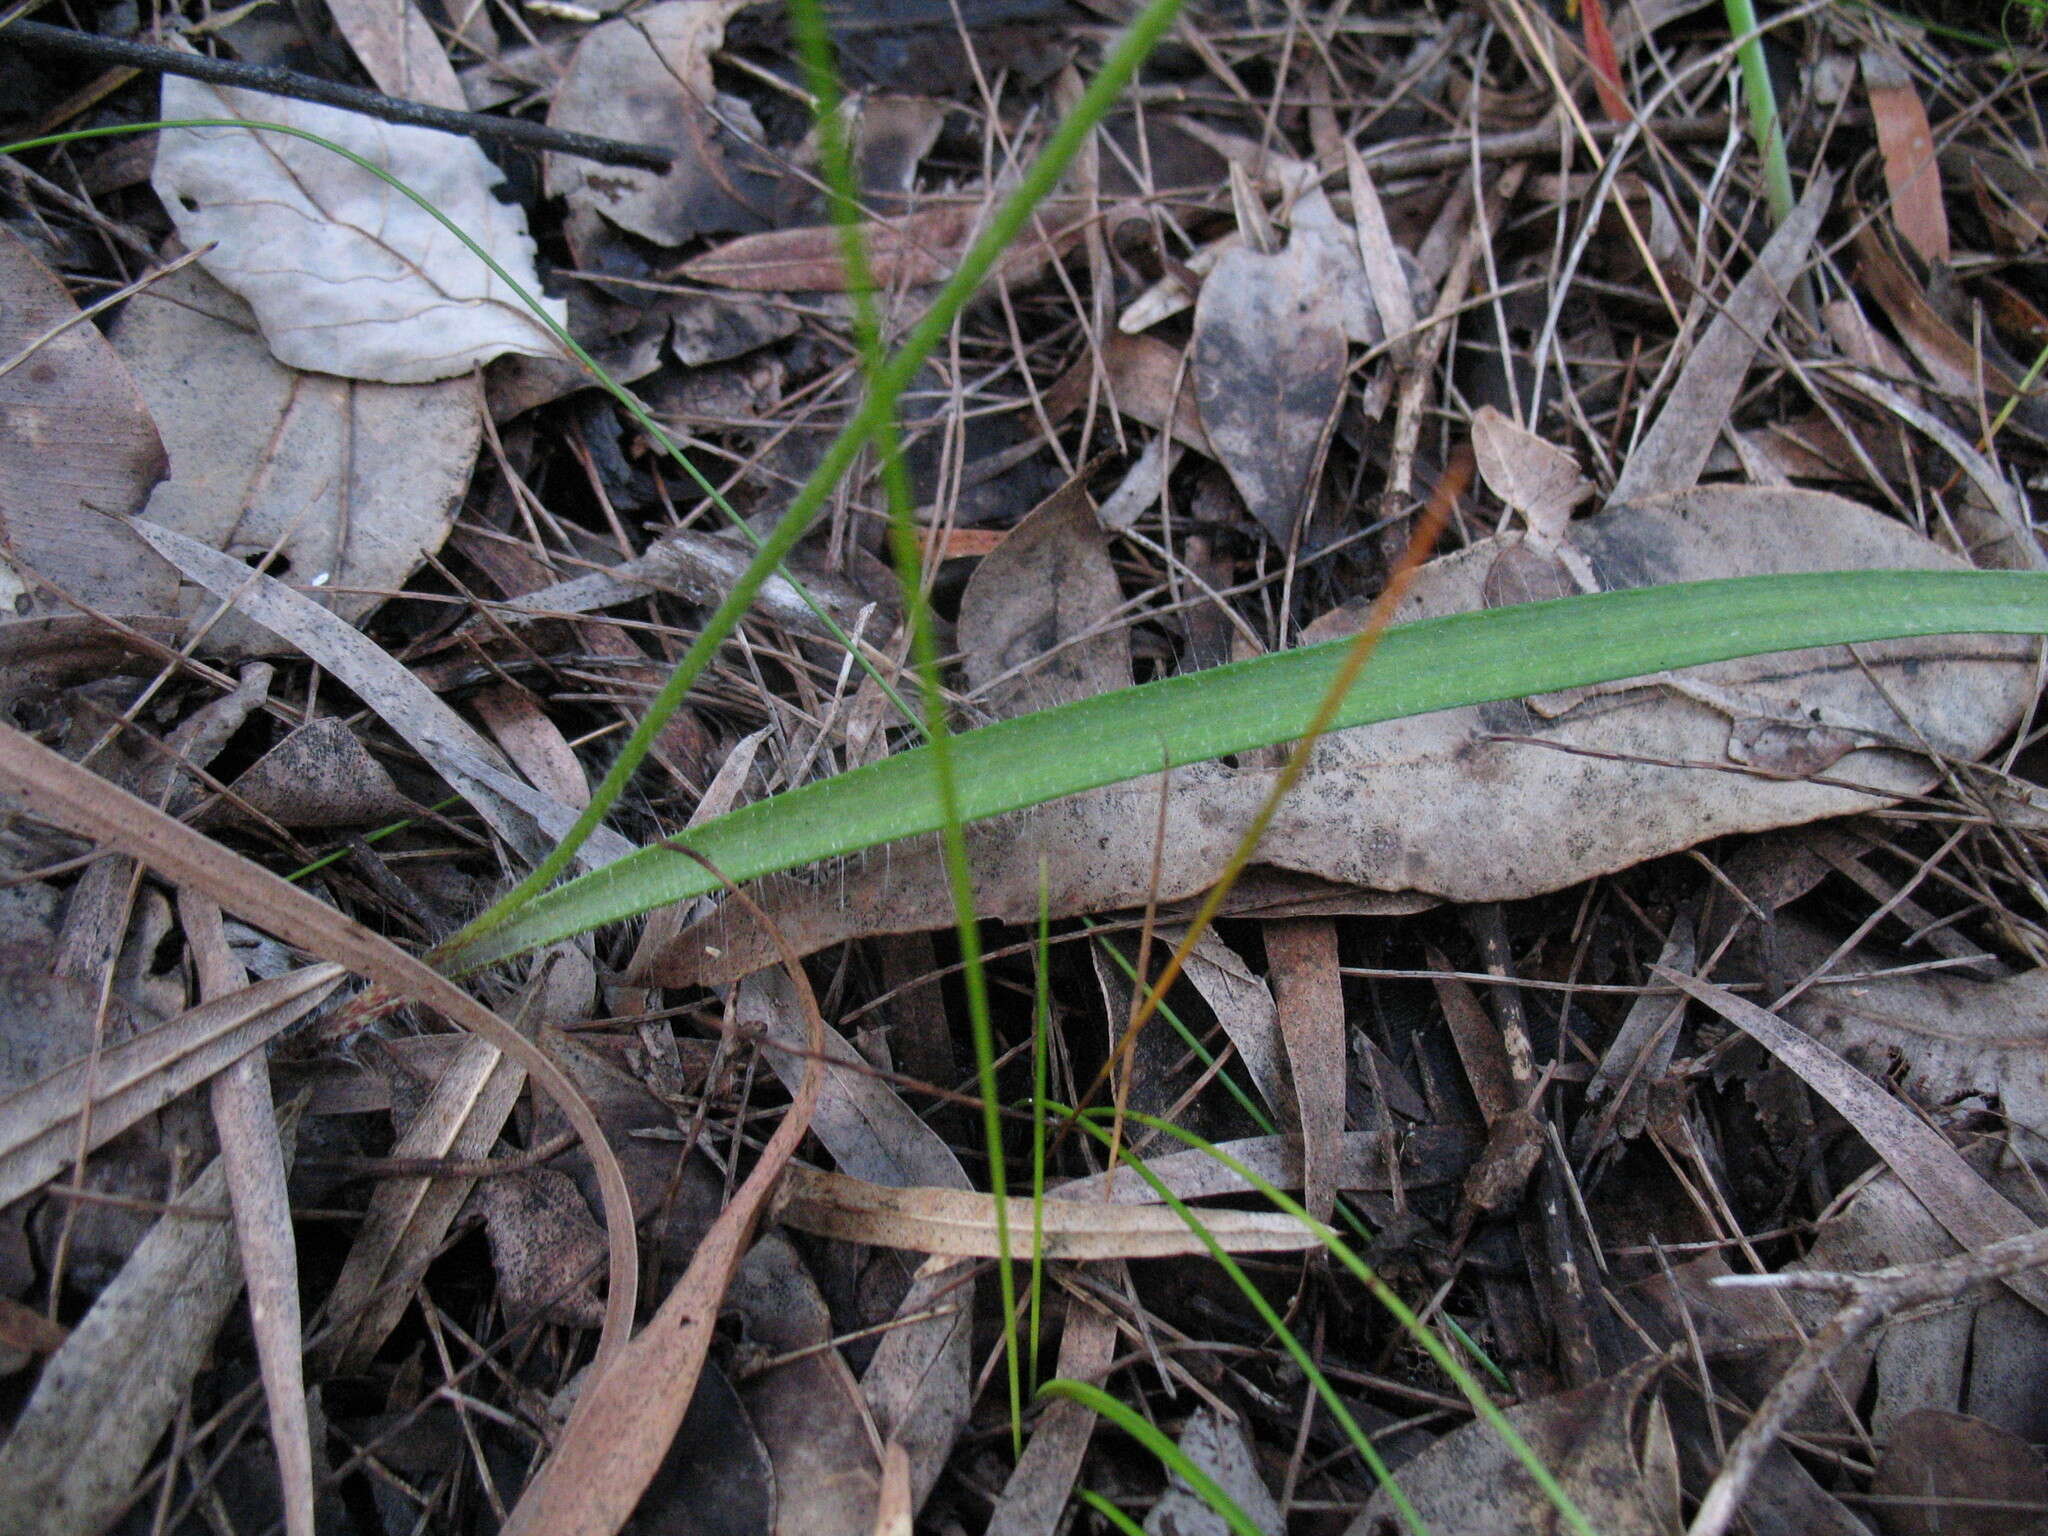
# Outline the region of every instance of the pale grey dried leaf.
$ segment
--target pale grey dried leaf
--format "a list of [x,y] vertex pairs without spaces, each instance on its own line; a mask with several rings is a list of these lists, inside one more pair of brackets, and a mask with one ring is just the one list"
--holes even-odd
[[[0,1452],[0,1487],[5,1487],[10,1530],[22,1536],[96,1536],[114,1520],[205,1359],[242,1283],[233,1227],[228,1222],[162,1217],[47,1366]],[[228,1200],[226,1172],[217,1160],[179,1194],[181,1204],[217,1209]]]
[[[505,353],[559,356],[559,344],[502,280],[422,208],[355,164],[302,139],[241,128],[181,128],[160,133],[153,185],[187,246],[213,248],[201,261],[213,276],[248,302],[275,357],[289,366],[393,385],[452,378]],[[444,133],[390,124],[343,110],[165,75],[161,91],[164,118],[234,119],[299,127],[341,145],[406,184],[479,244],[528,294],[542,298],[523,210],[492,195],[501,177],[475,142]],[[560,301],[540,300],[557,324],[567,319]]]
[[166,469],[165,447],[135,382],[96,326],[83,318],[59,279],[14,232],[0,227],[0,449],[0,532],[11,563],[0,563],[0,618],[69,609],[59,598],[26,582],[17,565],[39,573],[90,607],[112,615],[168,613],[176,585],[173,573],[116,520],[137,510]]
[[[1178,1447],[1195,1467],[1208,1475],[1264,1536],[1282,1536],[1286,1523],[1275,1500],[1258,1473],[1254,1452],[1241,1421],[1224,1419],[1206,1404],[1193,1413],[1178,1438]],[[1204,1499],[1176,1472],[1149,1513],[1143,1527],[1148,1536],[1230,1536],[1235,1527]]]
[[80,1150],[78,1118],[91,1091],[90,1147],[97,1147],[262,1044],[322,1003],[345,974],[339,966],[319,964],[198,1007],[101,1053],[97,1060],[82,1055],[0,1100],[0,1207],[35,1189],[70,1165]]
[[[112,342],[132,372],[170,451],[170,474],[150,498],[145,515],[245,562],[277,555],[270,568],[315,592],[320,602],[351,623],[360,622],[442,544],[469,479],[482,432],[473,380],[406,386],[358,382],[287,367],[271,355],[246,304],[197,268],[186,267],[127,303]],[[209,654],[255,649],[265,637],[232,616],[208,635]],[[188,586],[174,607],[189,620],[213,612],[215,602]]]
[[[1662,1359],[1651,1359],[1591,1385],[1508,1409],[1505,1416],[1572,1497],[1592,1528],[1606,1536],[1672,1536],[1679,1511],[1668,1506],[1662,1478],[1645,1479],[1632,1423],[1637,1407],[1663,1367]],[[1560,1526],[1557,1511],[1509,1446],[1484,1422],[1470,1422],[1398,1468],[1397,1482],[1428,1529],[1468,1536],[1513,1536]],[[1401,1523],[1385,1489],[1376,1491],[1348,1528],[1345,1536],[1370,1536]]]
[[599,164],[553,153],[545,161],[547,192],[656,244],[675,246],[704,234],[769,228],[772,187],[751,171],[738,139],[718,121],[735,113],[717,93],[710,56],[722,43],[726,23],[748,0],[666,0],[588,31],[553,97],[548,122],[558,128],[660,145],[677,153],[676,161],[667,172]]
[[1225,254],[1205,281],[1197,301],[1191,367],[1196,402],[1205,436],[1255,519],[1278,547],[1287,548],[1309,507],[1342,396],[1347,356],[1341,293],[1326,286],[1319,262],[1307,244],[1295,243],[1273,256],[1242,248]]
[[1830,206],[1836,177],[1823,170],[1815,175],[1797,206],[1772,235],[1755,262],[1699,338],[1657,416],[1624,465],[1611,496],[1614,502],[1627,502],[1662,493],[1683,492],[1695,485],[1711,450],[1725,426],[1747,378],[1749,367],[1806,261],[1809,249]]
[[[285,583],[258,573],[198,541],[144,518],[132,524],[147,542],[187,576],[324,667],[405,739],[522,854],[536,863],[577,819],[575,811],[519,780],[495,746],[466,723],[403,664],[350,625]],[[589,869],[631,853],[633,846],[617,833],[599,826],[580,850],[579,861]]]
[[592,1218],[590,1208],[567,1174],[548,1168],[530,1168],[478,1181],[476,1193],[499,1282],[500,1303],[513,1323],[537,1315],[554,1324],[593,1330],[601,1323],[602,1309],[593,1285],[603,1270],[606,1248],[603,1232]]
[[1263,929],[1270,979],[1282,1042],[1285,1047],[1303,1145],[1305,1205],[1311,1215],[1326,1223],[1333,1216],[1341,1141],[1346,1109],[1345,1005],[1343,1000],[1336,927],[1329,918],[1268,922]]

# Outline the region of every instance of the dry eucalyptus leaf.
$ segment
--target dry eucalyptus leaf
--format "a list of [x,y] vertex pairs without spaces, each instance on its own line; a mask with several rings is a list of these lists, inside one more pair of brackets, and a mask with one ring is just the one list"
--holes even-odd
[[[1241,1422],[1225,1419],[1207,1405],[1196,1409],[1178,1438],[1179,1447],[1195,1467],[1209,1475],[1264,1536],[1281,1536],[1287,1525],[1275,1500],[1258,1473],[1255,1454]],[[1230,1536],[1233,1526],[1176,1473],[1170,1477],[1168,1487],[1148,1514],[1143,1527],[1148,1536]]]
[[1495,496],[1526,519],[1532,532],[1548,541],[1562,538],[1573,508],[1593,493],[1594,487],[1584,478],[1573,455],[1514,422],[1489,404],[1474,412],[1471,426],[1472,442],[1479,473]]
[[[410,386],[366,383],[288,368],[273,358],[246,304],[197,269],[187,267],[128,301],[112,339],[152,410],[170,453],[170,475],[150,498],[145,515],[245,562],[277,552],[269,570],[313,591],[341,618],[357,624],[442,544],[467,483],[482,433],[474,386],[468,379]],[[209,632],[209,653],[262,649],[269,638],[242,619],[229,618]],[[188,586],[177,607],[189,619],[214,610],[215,600]]]
[[[447,379],[506,353],[557,357],[558,343],[503,281],[426,211],[361,167],[303,139],[240,128],[188,128],[161,132],[153,184],[182,239],[189,247],[213,246],[202,265],[251,306],[273,355],[290,366],[392,385]],[[341,145],[406,184],[464,231],[530,294],[540,297],[532,244],[521,209],[492,195],[501,177],[474,142],[453,135],[386,123],[339,109],[164,76],[161,105],[164,118],[229,118],[301,128]],[[558,324],[567,318],[561,302],[543,301]]]
[[743,105],[717,95],[710,56],[723,42],[725,24],[747,0],[669,0],[593,28],[584,38],[555,94],[547,121],[556,128],[655,144],[676,151],[676,162],[665,172],[600,164],[554,153],[545,157],[548,195],[566,198],[573,209],[597,212],[620,228],[661,245],[677,246],[703,234],[762,229],[769,225],[774,185],[748,163],[744,142],[718,120],[745,111]]
[[[251,809],[289,828],[324,828],[368,824],[418,814],[420,808],[400,792],[380,762],[372,756],[343,720],[324,716],[299,726],[229,785],[237,798]],[[232,814],[237,807],[224,805],[222,814]]]
[[[10,1530],[25,1536],[90,1536],[111,1526],[204,1361],[243,1281],[231,1223],[162,1217],[48,1365],[0,1452],[0,1488],[5,1488]],[[182,1202],[205,1208],[224,1207],[228,1197],[225,1167],[217,1160],[179,1194]],[[286,1157],[293,1145],[286,1127]]]
[[744,1378],[738,1386],[753,1425],[774,1467],[777,1505],[773,1536],[867,1536],[874,1524],[880,1473],[858,1383],[833,1340],[831,1318],[823,1298],[789,1239],[773,1231],[757,1241],[740,1266],[722,1308],[740,1319],[748,1345],[775,1356],[792,1356]]
[[[1667,1536],[1682,1528],[1673,1488],[1662,1474],[1664,1458],[1646,1394],[1663,1366],[1654,1358],[1589,1386],[1510,1408],[1505,1415],[1566,1490],[1593,1528],[1607,1536]],[[1560,1528],[1557,1510],[1492,1426],[1475,1420],[1450,1434],[1399,1468],[1398,1482],[1427,1528],[1467,1536],[1511,1536]],[[1347,1530],[1346,1536],[1369,1536],[1397,1527],[1398,1515],[1384,1490],[1376,1491]]]
[[[1419,892],[1454,901],[1513,900],[1557,889],[1731,832],[1757,831],[1872,809],[1937,781],[1917,742],[1960,760],[1979,757],[2011,730],[2032,698],[2032,640],[1964,636],[1764,656],[1583,692],[1575,707],[1550,716],[1516,701],[1476,706],[1331,733],[1317,746],[1303,780],[1282,804],[1257,853],[1260,863],[1382,891]],[[1805,569],[1957,568],[1960,563],[1902,525],[1827,493],[1712,485],[1573,523],[1569,543],[1609,588]],[[1004,921],[1034,921],[1042,856],[1056,916],[1141,905],[1153,890],[1161,789],[1157,776],[1050,803],[969,830],[978,911]],[[930,842],[907,842],[815,883],[777,881],[763,899],[792,941],[807,952],[856,935],[947,927],[952,917],[945,881]],[[1272,784],[1274,770],[1203,763],[1169,775],[1157,897],[1175,901],[1209,885]],[[1824,782],[1729,772],[1743,720],[1857,731],[1865,746],[1833,763]],[[738,912],[724,909],[671,945],[659,974],[666,984],[698,984],[755,970],[773,951]],[[1486,540],[1425,566],[1399,616],[1403,621],[1477,609],[1502,540]],[[1336,638],[1358,622],[1347,612],[1311,629],[1310,639]]]
[[1197,404],[1206,435],[1254,518],[1278,546],[1288,547],[1309,506],[1343,391],[1347,356],[1343,292],[1330,286],[1316,245],[1299,239],[1274,256],[1243,248],[1225,254],[1205,281],[1197,301],[1191,367]]
[[116,520],[137,510],[165,471],[165,448],[135,382],[95,325],[83,319],[58,277],[12,232],[0,226],[0,498],[0,533],[10,560],[0,564],[0,617],[70,609],[51,593],[37,591],[17,565],[39,573],[93,609],[123,615],[168,613],[176,587],[174,574]]
[[605,1237],[572,1180],[563,1172],[535,1167],[479,1181],[475,1196],[484,1220],[499,1281],[501,1304],[513,1322],[539,1313],[550,1323],[595,1330],[602,1321],[602,1307],[592,1287],[603,1270],[606,1251]]

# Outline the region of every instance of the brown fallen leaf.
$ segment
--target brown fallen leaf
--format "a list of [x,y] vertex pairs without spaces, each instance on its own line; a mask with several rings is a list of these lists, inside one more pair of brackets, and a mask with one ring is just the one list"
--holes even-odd
[[[890,1188],[792,1163],[785,1185],[784,1225],[816,1235],[955,1258],[996,1258],[1000,1252],[994,1199],[988,1195],[943,1188]],[[1006,1205],[1011,1257],[1026,1260],[1033,1254],[1034,1219],[1042,1233],[1044,1258],[1062,1260],[1175,1257],[1208,1252],[1208,1248],[1175,1211],[1151,1206],[1081,1203],[1064,1199],[1043,1201],[1035,1218],[1031,1199],[1012,1196]],[[1286,1213],[1211,1210],[1198,1213],[1211,1238],[1229,1252],[1296,1252],[1320,1246],[1317,1234]]]
[[[382,764],[370,754],[347,724],[336,717],[319,717],[295,729],[237,777],[229,787],[240,804],[289,828],[324,828],[375,823],[418,814],[420,808],[400,792]],[[217,814],[234,817],[240,810],[237,804],[225,801]]]
[[1944,205],[1942,179],[1926,109],[1903,62],[1893,53],[1868,47],[1861,52],[1861,67],[1876,130],[1894,229],[1923,262],[1947,264],[1951,257],[1950,234]]
[[[775,230],[739,237],[680,265],[674,276],[721,287],[756,292],[843,292],[848,286],[837,226],[827,224]],[[905,214],[870,220],[864,226],[872,280],[885,288],[929,286],[950,277],[979,233],[988,211],[987,203],[955,201]],[[1031,230],[1012,244],[997,264],[994,280],[1023,285],[1080,240],[1089,212],[1073,199],[1050,199],[1042,206]]]
[[1342,397],[1347,358],[1342,289],[1330,285],[1314,245],[1298,239],[1273,256],[1244,248],[1226,253],[1206,279],[1197,301],[1190,369],[1204,432],[1252,515],[1276,545],[1288,549],[1309,508]]
[[166,470],[166,450],[136,381],[96,326],[83,318],[59,279],[12,230],[0,229],[0,451],[0,528],[12,563],[0,564],[0,618],[69,610],[53,593],[37,589],[16,564],[46,578],[93,608],[105,613],[162,615],[172,611],[175,575],[116,520],[137,511]]
[[2017,1536],[2038,1529],[2041,1509],[2048,1506],[2048,1471],[2039,1452],[2022,1437],[1970,1415],[1926,1408],[1895,1423],[1871,1484],[1877,1522],[1886,1536]]
[[775,1468],[776,1536],[866,1536],[877,1514],[880,1473],[874,1437],[858,1384],[833,1339],[832,1319],[823,1297],[793,1245],[779,1232],[768,1232],[756,1242],[738,1269],[724,1306],[741,1321],[749,1347],[774,1358],[764,1367],[748,1371],[738,1386],[751,1421]]
[[717,93],[710,56],[722,43],[726,24],[747,0],[667,0],[592,28],[584,36],[550,105],[548,122],[557,128],[660,145],[677,153],[668,172],[599,164],[578,157],[550,154],[545,159],[546,192],[658,245],[676,246],[700,235],[767,228],[772,222],[773,183],[761,174],[768,162],[746,142],[760,138],[757,124],[745,138],[727,126],[744,108]]
[[[150,498],[145,515],[228,554],[238,564],[273,555],[272,572],[289,576],[347,622],[358,623],[442,544],[466,485],[482,435],[474,382],[466,378],[425,385],[374,384],[300,371],[273,358],[246,304],[196,268],[185,268],[125,305],[112,338],[165,438],[171,473]],[[269,636],[232,617],[209,633],[214,653],[261,650]],[[193,620],[217,607],[203,592],[188,586],[169,610]]]
[[[0,1451],[0,1487],[6,1488],[9,1529],[23,1536],[93,1536],[113,1523],[199,1371],[242,1285],[233,1225],[169,1215],[162,1217],[49,1362]],[[217,1159],[179,1194],[182,1204],[218,1209],[228,1201],[227,1172]]]
[[[1654,1357],[1592,1385],[1507,1409],[1506,1417],[1570,1495],[1592,1528],[1606,1536],[1668,1536],[1681,1527],[1676,1484],[1664,1471],[1665,1458],[1649,1410],[1664,1360]],[[1476,1421],[1453,1432],[1398,1468],[1397,1481],[1428,1529],[1468,1536],[1518,1536],[1561,1527],[1556,1508],[1490,1426]],[[1384,1489],[1376,1491],[1346,1531],[1346,1536],[1372,1536],[1399,1523],[1395,1507]]]

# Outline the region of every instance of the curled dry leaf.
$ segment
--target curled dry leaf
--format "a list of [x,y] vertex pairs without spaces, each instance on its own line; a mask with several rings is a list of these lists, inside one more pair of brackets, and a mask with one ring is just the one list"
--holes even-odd
[[[506,284],[424,209],[357,164],[298,137],[231,127],[167,129],[160,134],[153,185],[187,246],[213,248],[201,259],[210,274],[249,304],[274,355],[288,366],[395,385],[447,379],[506,353],[559,357],[559,345]],[[521,209],[492,195],[501,177],[474,142],[453,135],[386,123],[339,109],[164,76],[162,116],[281,124],[309,131],[342,146],[412,188],[484,249],[527,293],[540,297],[532,244]],[[567,318],[559,301],[542,301],[558,324]]]
[[567,199],[574,210],[599,213],[619,227],[661,245],[679,245],[699,235],[767,227],[774,187],[738,154],[745,142],[720,121],[746,108],[717,96],[710,55],[722,42],[726,23],[748,0],[667,0],[597,26],[585,36],[555,94],[547,121],[556,128],[655,144],[675,151],[676,161],[667,172],[598,164],[584,159],[551,154],[546,159],[547,193]]
[[[273,357],[247,304],[200,271],[187,266],[126,304],[113,338],[159,427],[170,456],[170,474],[149,498],[146,515],[242,562],[274,556],[270,569],[312,589],[341,618],[357,624],[442,544],[467,483],[481,438],[481,423],[471,380],[408,387],[358,382],[286,366]],[[232,617],[209,632],[210,652],[258,650],[267,638]],[[187,587],[177,609],[191,620],[218,606],[203,592]]]
[[[1870,809],[1935,782],[1919,743],[1956,758],[1976,758],[2011,730],[2032,697],[2032,641],[1950,637],[1760,657],[1583,693],[1568,710],[1548,715],[1519,702],[1476,706],[1332,733],[1317,746],[1303,780],[1281,806],[1258,850],[1258,862],[1380,891],[1417,892],[1457,901],[1523,899],[1736,831],[1757,831]],[[1958,562],[1903,526],[1827,493],[1714,486],[1611,510],[1571,526],[1569,542],[1607,588],[1794,570],[1956,567]],[[969,850],[980,913],[1011,922],[1035,919],[1041,856],[1057,916],[1141,905],[1152,888],[1161,790],[1156,777],[1066,799],[970,829]],[[953,914],[931,844],[913,841],[814,884],[777,883],[768,905],[793,942],[808,950],[861,934],[946,927]],[[1271,785],[1273,770],[1210,763],[1174,771],[1168,783],[1158,896],[1175,901],[1211,883]],[[724,910],[671,944],[657,973],[669,984],[696,984],[757,969],[766,943],[738,914]],[[1479,608],[1502,540],[1488,539],[1425,566],[1398,617],[1416,619]],[[1816,728],[1849,732],[1858,745],[1813,780],[1732,771],[1747,740],[1766,727],[1801,741]],[[1356,625],[1348,611],[1310,629],[1308,639],[1335,638]]]
[[0,564],[0,617],[69,609],[51,593],[36,591],[16,564],[43,576],[93,609],[119,615],[167,614],[175,588],[174,575],[116,520],[137,510],[165,470],[165,447],[132,378],[97,327],[83,317],[56,275],[13,232],[0,227],[0,532],[10,561]]
[[[1001,1252],[993,1196],[936,1187],[891,1188],[791,1164],[786,1181],[782,1223],[813,1235],[956,1258],[997,1258]],[[1176,1212],[1155,1205],[1083,1204],[1063,1199],[1041,1202],[1035,1215],[1031,1199],[1013,1196],[1005,1203],[1011,1257],[1020,1260],[1032,1257],[1034,1220],[1042,1234],[1044,1258],[1058,1260],[1176,1257],[1208,1253],[1206,1245]],[[1213,1210],[1200,1215],[1210,1237],[1228,1252],[1296,1252],[1320,1246],[1318,1235],[1291,1216],[1277,1212]]]

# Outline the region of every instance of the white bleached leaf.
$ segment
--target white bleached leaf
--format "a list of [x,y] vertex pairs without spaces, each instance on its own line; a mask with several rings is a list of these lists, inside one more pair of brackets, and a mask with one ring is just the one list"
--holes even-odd
[[[510,289],[444,227],[400,193],[340,155],[289,135],[234,128],[188,128],[162,132],[152,183],[187,245],[214,247],[202,260],[208,272],[251,305],[274,356],[293,367],[386,383],[418,383],[451,377],[506,353],[559,357],[557,343]],[[166,76],[161,105],[165,118],[228,118],[298,127],[338,143],[413,188],[466,232],[527,290],[538,295],[533,246],[522,210],[491,195],[500,177],[475,143],[451,135],[385,123],[341,110]],[[546,308],[560,322],[566,307],[552,300]]]

